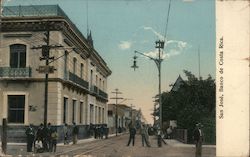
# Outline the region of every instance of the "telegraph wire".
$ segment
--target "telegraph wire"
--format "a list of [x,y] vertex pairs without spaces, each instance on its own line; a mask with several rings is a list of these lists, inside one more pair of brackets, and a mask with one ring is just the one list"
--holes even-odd
[[[168,26],[169,19],[171,6],[171,0],[169,2],[167,17],[166,24],[164,35],[164,42],[165,44],[167,34]],[[163,48],[164,50],[164,47]]]

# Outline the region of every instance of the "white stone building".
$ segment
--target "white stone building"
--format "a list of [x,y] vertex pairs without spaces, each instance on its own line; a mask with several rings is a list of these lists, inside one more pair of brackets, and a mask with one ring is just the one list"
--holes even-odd
[[44,6],[15,6],[3,8],[3,16],[1,20],[0,37],[0,124],[2,124],[2,119],[7,118],[9,127],[21,129],[31,123],[37,125],[44,122],[45,83],[45,74],[36,70],[45,66],[45,61],[41,60],[42,54],[42,49],[31,49],[46,44],[43,39],[45,37],[44,33],[49,29],[49,45],[53,46],[60,45],[64,47],[50,48],[50,56],[55,58],[50,61],[50,65],[56,70],[48,75],[48,100],[47,121],[53,125],[59,127],[66,123],[70,125],[74,122],[80,126],[80,131],[87,132],[87,127],[91,124],[103,124],[107,123],[107,112],[108,108],[107,103],[108,99],[107,90],[107,79],[111,71],[103,59],[94,48],[91,32],[86,39],[58,5],[48,5]]

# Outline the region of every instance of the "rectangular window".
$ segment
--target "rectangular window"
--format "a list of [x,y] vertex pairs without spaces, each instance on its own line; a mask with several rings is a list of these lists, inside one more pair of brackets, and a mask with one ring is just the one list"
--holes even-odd
[[77,59],[75,58],[73,58],[73,73],[76,74],[77,61]]
[[97,121],[98,119],[97,120],[98,115],[97,106],[95,106],[95,112],[94,110],[95,114],[95,124],[99,122]]
[[13,68],[25,68],[26,66],[26,46],[21,44],[15,44],[10,46],[10,67]]
[[112,110],[108,110],[108,116],[113,116],[113,111]]
[[80,123],[84,122],[82,121],[83,115],[82,117],[83,113],[83,102],[80,102],[80,108],[79,121]]
[[64,76],[66,80],[67,76],[67,71],[68,63],[67,65],[68,59],[68,53],[66,50],[64,53]]
[[72,109],[72,123],[75,122],[76,110],[75,112],[76,108],[76,100],[73,100]]
[[94,113],[94,107],[91,103],[90,105],[90,118],[89,116],[90,120],[90,124],[91,122],[93,125],[94,121],[93,119]]
[[25,95],[8,95],[8,122],[11,123],[24,123],[25,106]]
[[63,123],[67,123],[67,116],[68,102],[68,98],[64,97],[63,110]]
[[98,122],[100,125],[101,121],[101,107],[99,107],[98,111],[99,113],[98,118]]
[[106,122],[105,121],[105,117],[104,112],[105,114],[104,109],[103,107],[102,112],[102,123]]
[[83,76],[84,69],[83,71],[84,66],[81,62],[80,72],[80,76],[83,80],[84,74]]

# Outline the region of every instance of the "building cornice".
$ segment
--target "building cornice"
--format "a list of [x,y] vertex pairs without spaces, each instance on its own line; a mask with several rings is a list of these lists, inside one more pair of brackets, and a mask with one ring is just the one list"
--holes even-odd
[[[76,91],[79,93],[88,94],[95,96],[97,99],[98,100],[102,101],[106,103],[108,100],[108,98],[105,98],[92,93],[89,89],[83,87],[71,81],[59,78],[50,78],[49,77],[48,82],[58,82],[62,84],[65,89],[65,87]],[[22,83],[26,86],[24,87],[28,87],[30,83],[39,82],[44,83],[45,79],[46,78],[0,78],[0,82],[4,84],[4,86],[8,86],[9,83],[11,83],[24,82]]]
[[46,30],[46,26],[49,25],[49,29],[52,31],[62,31],[63,35],[67,37],[69,44],[70,42],[74,48],[75,45],[76,49],[76,52],[80,53],[81,57],[85,59],[90,57],[91,59],[98,68],[102,71],[102,75],[106,77],[110,75],[111,75],[111,71],[105,62],[95,49],[90,45],[89,44],[86,39],[82,34],[72,22],[67,20],[63,17],[57,16],[37,16],[33,17],[2,17],[1,20],[1,32],[7,33],[10,32],[31,32],[29,31],[35,32],[44,31]]

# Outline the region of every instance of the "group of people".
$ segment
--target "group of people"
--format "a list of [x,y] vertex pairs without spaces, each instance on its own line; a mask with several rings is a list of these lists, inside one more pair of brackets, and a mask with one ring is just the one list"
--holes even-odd
[[94,137],[96,139],[103,139],[105,137],[106,140],[108,137],[109,132],[109,128],[105,125],[104,124],[102,125],[97,125],[93,127]]
[[[141,127],[140,131],[142,140],[142,144],[143,148],[145,144],[147,147],[151,147],[149,140],[148,129],[146,126],[146,125],[143,124]],[[127,146],[129,146],[132,141],[132,143],[133,147],[134,146],[136,131],[135,127],[132,127],[132,125],[129,129],[130,137],[129,135],[129,140]]]
[[56,151],[57,139],[58,136],[56,128],[52,128],[50,123],[46,124],[48,125],[40,124],[40,125],[37,130],[36,132],[34,128],[34,127],[31,123],[29,126],[26,130],[25,133],[27,137],[27,152],[32,152],[32,149],[34,145],[34,151],[37,152],[45,152],[43,151],[52,152],[52,151],[54,152]]
[[[70,138],[70,133],[69,129],[70,130],[68,125],[66,122],[63,127],[64,142],[64,146],[65,145],[69,144],[70,141],[69,136]],[[77,126],[75,122],[73,122],[72,135],[73,144],[77,144],[78,139],[79,127]]]
[[[39,127],[36,129],[31,123],[29,126],[26,130],[25,133],[27,137],[27,152],[32,152],[34,146],[34,151],[35,153],[48,152],[56,152],[56,150],[58,135],[56,127],[52,127],[50,122],[46,125],[45,126],[42,122]],[[76,144],[78,139],[79,128],[78,127],[74,121],[73,123],[72,132],[71,132],[73,144]],[[70,130],[68,124],[65,123],[63,127],[64,139],[64,144],[69,144],[70,138],[69,140],[70,134]]]

